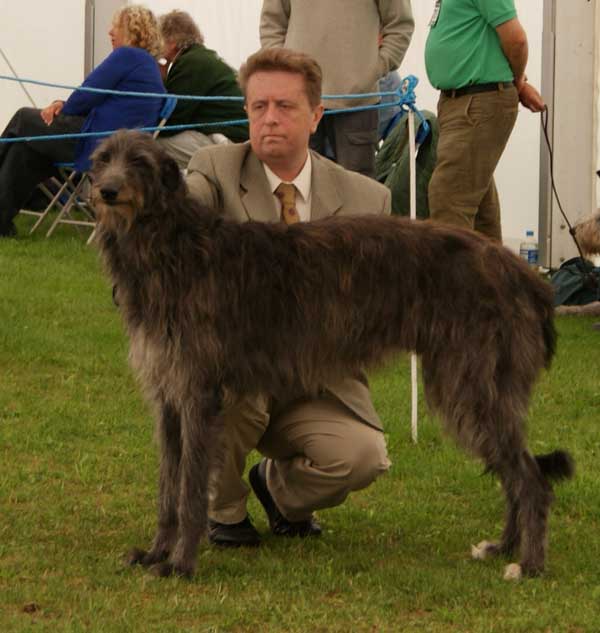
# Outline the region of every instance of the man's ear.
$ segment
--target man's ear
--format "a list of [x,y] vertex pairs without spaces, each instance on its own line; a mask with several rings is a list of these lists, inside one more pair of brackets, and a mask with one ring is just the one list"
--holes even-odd
[[311,133],[315,132],[324,113],[324,107],[322,103],[319,103],[319,105],[313,109],[313,120],[311,126]]
[[164,157],[161,167],[161,180],[164,187],[169,191],[175,191],[182,185],[182,176],[178,165],[175,160],[170,157]]

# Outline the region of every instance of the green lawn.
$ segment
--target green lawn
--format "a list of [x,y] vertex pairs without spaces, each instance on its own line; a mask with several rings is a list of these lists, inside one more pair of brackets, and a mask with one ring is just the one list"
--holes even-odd
[[202,545],[195,580],[157,579],[142,570],[123,567],[122,556],[132,545],[148,545],[155,523],[157,461],[151,417],[126,363],[127,342],[96,252],[74,228],[64,226],[50,239],[25,236],[32,218],[19,218],[20,239],[0,242],[0,633],[28,631],[171,632],[412,632],[575,633],[600,631],[600,470],[599,465],[600,333],[591,328],[593,318],[559,318],[559,350],[552,369],[541,377],[529,416],[530,442],[535,453],[565,447],[577,458],[577,478],[559,487],[551,518],[548,569],[544,577],[515,584],[502,581],[503,561],[479,562],[470,560],[470,544],[500,534],[504,504],[496,480],[482,474],[480,465],[453,447],[421,405],[419,444],[410,441],[410,380],[407,358],[372,376],[374,398],[388,433],[392,471],[365,491],[353,495],[342,507],[319,513],[325,534],[317,540],[282,540],[268,535],[265,517],[254,498],[249,507],[265,541],[259,550],[221,551]]

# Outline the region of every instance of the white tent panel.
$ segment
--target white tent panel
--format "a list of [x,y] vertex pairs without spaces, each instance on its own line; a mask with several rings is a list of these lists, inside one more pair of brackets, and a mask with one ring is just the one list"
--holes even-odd
[[[41,2],[37,0],[0,0],[0,47],[19,76],[39,80],[76,86],[83,80],[85,35],[84,23],[85,11],[84,3],[75,1]],[[17,108],[31,105],[19,85],[15,82],[1,81],[0,124],[2,129]],[[28,89],[37,105],[44,106],[54,99],[68,95],[69,91],[27,85]],[[11,69],[0,55],[0,75],[11,75]]]
[[[85,3],[81,0],[54,0],[50,2],[35,0],[0,0],[0,45],[19,74],[24,77],[74,85],[82,81],[85,55]],[[521,109],[515,129],[497,171],[497,183],[503,208],[503,223],[505,240],[509,246],[517,246],[526,229],[538,229],[539,187],[539,144],[540,136],[539,117]],[[205,36],[207,46],[213,48],[235,68],[259,46],[258,29],[261,0],[149,0],[145,4],[160,14],[175,8],[189,11],[197,21]],[[416,22],[415,34],[400,73],[416,75],[420,81],[417,91],[418,107],[435,111],[437,93],[427,82],[423,59],[428,22],[433,3],[414,0],[412,4]],[[527,0],[516,0],[519,16],[528,34],[530,45],[530,58],[528,73],[531,82],[539,86],[541,73],[543,16],[540,3]],[[18,84],[3,81],[0,108],[0,125],[4,126],[17,107],[30,105]],[[115,1],[95,0],[97,32],[94,39],[97,53],[103,40],[109,17],[102,13],[113,13]],[[43,105],[55,98],[65,96],[65,91],[34,87],[29,88],[38,104]],[[0,57],[0,74],[11,74],[4,61]],[[592,95],[581,95],[580,99],[591,99]]]

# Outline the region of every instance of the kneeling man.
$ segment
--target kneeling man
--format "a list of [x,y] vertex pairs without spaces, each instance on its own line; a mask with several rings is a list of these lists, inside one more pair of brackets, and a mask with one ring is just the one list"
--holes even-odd
[[[300,537],[320,534],[321,530],[313,512],[341,504],[350,492],[366,487],[390,467],[381,425],[372,403],[366,378],[362,373],[323,386],[318,394],[292,393],[270,393],[229,406],[225,414],[225,454],[222,468],[215,477],[210,512],[209,540],[223,546],[259,545],[259,536],[247,513],[246,505],[249,489],[242,479],[248,454],[256,448],[264,457],[249,473],[251,487],[266,511],[273,534]],[[242,144],[207,147],[198,151],[189,163],[187,180],[191,193],[205,205],[222,208],[224,213],[237,221],[294,222],[314,220],[336,214],[391,213],[391,195],[388,189],[367,177],[346,170],[309,149],[309,139],[324,113],[321,103],[321,68],[311,57],[289,49],[273,48],[254,53],[240,69],[240,82],[248,115],[250,141]],[[277,336],[295,336],[294,332],[277,332]],[[311,329],[309,321],[301,327]]]

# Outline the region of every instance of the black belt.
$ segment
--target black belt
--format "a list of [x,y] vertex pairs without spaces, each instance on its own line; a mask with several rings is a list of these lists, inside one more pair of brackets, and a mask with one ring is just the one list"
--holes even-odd
[[502,90],[514,86],[513,82],[495,82],[493,83],[473,84],[457,89],[449,89],[441,90],[442,95],[453,98],[471,94]]

